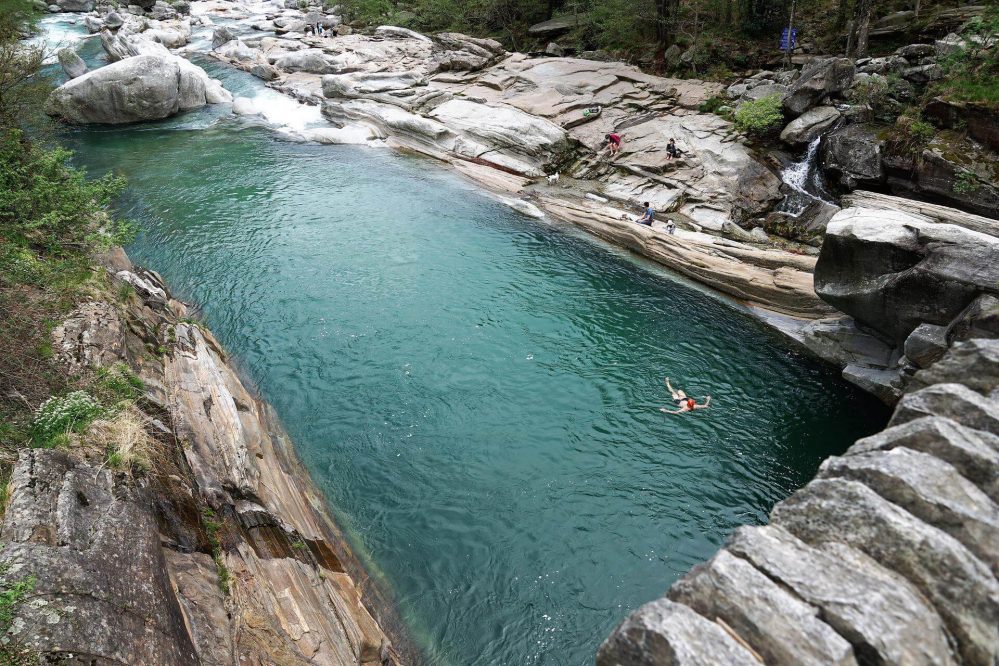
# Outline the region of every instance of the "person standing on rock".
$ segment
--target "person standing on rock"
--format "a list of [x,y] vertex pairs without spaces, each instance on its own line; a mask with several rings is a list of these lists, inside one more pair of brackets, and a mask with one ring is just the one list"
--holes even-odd
[[671,385],[668,377],[666,377],[665,382],[674,402],[678,408],[677,410],[669,410],[665,407],[659,408],[663,413],[676,415],[701,409],[705,409],[710,406],[711,396],[706,396],[706,400],[704,404],[697,404],[695,399],[687,396],[683,390],[674,389]]

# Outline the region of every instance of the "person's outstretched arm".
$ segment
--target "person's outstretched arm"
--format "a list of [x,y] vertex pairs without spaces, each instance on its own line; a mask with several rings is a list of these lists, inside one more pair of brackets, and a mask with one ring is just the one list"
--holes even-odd
[[677,410],[669,410],[664,407],[660,407],[660,411],[666,414],[670,414],[675,415],[683,413],[688,410],[683,409]]
[[705,404],[701,405],[695,405],[693,409],[705,409],[710,407],[711,397],[712,396],[708,395]]

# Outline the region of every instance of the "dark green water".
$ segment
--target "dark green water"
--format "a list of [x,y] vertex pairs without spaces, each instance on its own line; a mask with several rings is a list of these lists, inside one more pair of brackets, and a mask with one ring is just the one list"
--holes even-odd
[[[523,218],[426,161],[362,148],[301,145],[276,140],[271,132],[205,113],[158,125],[116,130],[88,130],[72,135],[79,161],[96,174],[112,170],[126,174],[131,186],[122,206],[144,229],[129,251],[135,260],[160,272],[182,297],[201,304],[208,323],[279,413],[362,558],[390,589],[429,664],[591,664],[596,647],[627,611],[662,594],[678,576],[713,552],[737,525],[764,522],[771,506],[810,479],[822,459],[884,424],[885,412],[830,371],[788,350],[779,339],[741,311],[559,226]],[[713,410],[667,419],[656,408],[665,403],[664,374],[696,395],[713,394]],[[252,85],[233,74],[229,87]]]

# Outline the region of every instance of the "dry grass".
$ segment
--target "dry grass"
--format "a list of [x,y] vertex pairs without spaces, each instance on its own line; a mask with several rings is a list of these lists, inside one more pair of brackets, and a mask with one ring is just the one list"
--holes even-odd
[[151,419],[130,402],[111,417],[94,421],[86,434],[86,443],[100,447],[106,454],[105,464],[109,467],[131,473],[148,473],[152,468],[160,444],[150,433]]

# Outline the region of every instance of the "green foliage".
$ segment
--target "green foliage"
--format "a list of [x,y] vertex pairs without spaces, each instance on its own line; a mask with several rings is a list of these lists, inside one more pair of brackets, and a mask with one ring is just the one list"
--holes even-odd
[[78,433],[83,431],[88,425],[106,412],[99,403],[86,391],[75,391],[61,397],[53,397],[44,402],[36,411],[31,426],[31,434],[34,445],[42,447],[50,447],[58,445],[69,432]]
[[975,174],[967,171],[959,173],[952,187],[953,191],[958,194],[971,194],[977,191],[980,187],[979,180]]
[[80,247],[100,239],[108,243],[120,242],[131,232],[130,225],[116,222],[106,214],[107,207],[124,186],[123,179],[110,176],[88,181],[84,172],[67,165],[72,153],[63,149],[43,150],[27,142],[19,130],[7,130],[0,139],[0,234],[52,255],[58,255],[65,246]]
[[202,512],[202,526],[209,544],[216,567],[220,590],[227,596],[230,592],[231,575],[224,561],[224,554],[219,534],[223,526],[221,522],[217,521],[215,512],[209,507],[203,507]]
[[29,119],[38,118],[43,102],[52,86],[46,79],[37,76],[45,55],[41,49],[27,46],[21,39],[22,31],[28,29],[36,16],[31,0],[0,0],[0,128],[13,127]]
[[932,125],[922,120],[913,120],[908,125],[908,130],[914,137],[917,140],[924,145],[930,142],[935,136],[937,132],[936,128]]
[[988,4],[983,15],[970,20],[964,27],[960,35],[962,42],[959,47],[945,58],[942,64],[947,76],[930,88],[929,94],[943,96],[954,101],[980,103],[999,110],[999,3],[992,2]]
[[699,111],[706,113],[716,113],[721,108],[728,105],[728,100],[720,96],[713,96],[699,106]]
[[746,102],[739,106],[735,113],[735,123],[738,129],[751,136],[760,137],[768,136],[780,130],[784,123],[784,119],[781,107],[781,95],[775,94],[760,99]]
[[741,28],[747,35],[759,35],[779,33],[781,29],[787,25],[788,15],[788,0],[740,0]]
[[98,368],[95,390],[103,402],[107,404],[113,404],[136,399],[142,397],[145,387],[141,379],[132,372],[125,363],[119,362],[110,367]]

